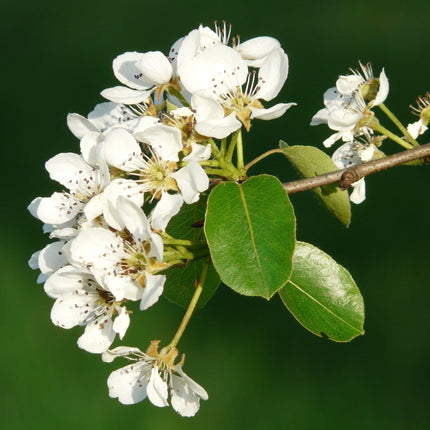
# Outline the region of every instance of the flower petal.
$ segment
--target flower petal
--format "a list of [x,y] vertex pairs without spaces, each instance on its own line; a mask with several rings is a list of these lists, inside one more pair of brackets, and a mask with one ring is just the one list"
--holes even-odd
[[148,377],[144,374],[151,369],[149,365],[143,367],[135,364],[131,364],[115,371],[110,374],[107,383],[109,390],[109,396],[113,398],[118,398],[119,402],[126,405],[138,403],[147,397],[146,391],[148,383]]
[[166,279],[166,275],[153,275],[149,273],[146,273],[145,280],[145,286],[143,295],[140,304],[140,310],[145,310],[157,302],[159,298],[163,291],[164,284]]
[[116,103],[133,104],[137,104],[142,102],[146,100],[150,96],[151,92],[150,90],[134,90],[126,87],[120,86],[115,87],[107,88],[100,93],[103,97],[111,101]]
[[155,406],[162,407],[168,406],[167,398],[168,394],[168,388],[167,384],[161,377],[158,371],[158,367],[153,367],[151,371],[151,375],[146,389],[148,398]]

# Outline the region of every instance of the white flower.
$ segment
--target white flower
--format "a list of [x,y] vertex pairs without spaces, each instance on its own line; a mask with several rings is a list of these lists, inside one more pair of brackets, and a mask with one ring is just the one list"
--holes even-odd
[[122,340],[129,325],[130,320],[126,307],[121,307],[121,303],[116,301],[112,294],[101,287],[90,273],[69,265],[55,272],[45,283],[45,292],[51,297],[56,299],[51,312],[51,319],[54,324],[63,328],[68,329],[78,325],[86,327],[84,333],[78,340],[78,347],[92,353],[102,353],[110,347],[117,333]]
[[107,290],[111,292],[118,302],[124,299],[133,300],[140,300],[140,309],[144,310],[153,305],[162,293],[166,276],[150,273],[165,268],[161,262],[163,258],[163,243],[161,237],[151,231],[149,223],[141,208],[125,197],[119,196],[115,205],[111,204],[111,213],[115,221],[115,226],[122,234],[115,233],[108,229],[96,227],[83,230],[73,239],[68,243],[69,261],[78,266],[89,267],[99,283]]
[[159,99],[163,91],[170,85],[175,86],[174,80],[175,71],[168,57],[159,51],[142,53],[134,52],[127,52],[116,57],[113,62],[113,70],[116,77],[124,86],[118,86],[106,89],[101,92],[102,96],[116,103],[131,104],[136,104],[145,101],[155,90],[157,94],[155,98]]
[[[215,45],[228,45],[231,33],[231,25],[227,25],[224,20],[222,26],[215,24],[215,31],[207,27],[200,25],[198,29],[192,30],[183,40],[179,47],[178,58],[178,62],[179,66],[208,48]],[[232,43],[232,48],[238,52],[240,56],[244,59],[248,66],[256,68],[260,67],[266,56],[271,52],[281,47],[279,41],[271,37],[265,36],[254,38],[241,43],[239,36],[233,38]]]
[[412,137],[415,139],[426,132],[428,129],[428,124],[430,120],[430,92],[426,92],[425,96],[419,96],[416,102],[417,106],[416,107],[411,105],[412,113],[419,116],[419,120],[413,123],[409,124],[407,128]]
[[77,154],[71,153],[62,153],[53,157],[46,162],[45,166],[50,175],[51,179],[55,180],[67,188],[70,192],[54,193],[51,197],[45,198],[37,198],[31,202],[28,208],[31,214],[47,224],[58,225],[75,220],[78,215],[84,212],[87,218],[91,220],[99,215],[99,195],[109,182],[109,174],[106,163],[100,160],[100,168],[96,168],[88,164],[82,157]]
[[253,73],[248,74],[248,66],[239,54],[233,49],[223,45],[214,45],[182,64],[179,70],[181,81],[187,90],[192,94],[192,105],[196,112],[196,129],[200,134],[212,137],[223,138],[241,127],[241,121],[248,131],[250,127],[250,119],[257,118],[268,120],[280,117],[294,103],[281,103],[265,110],[260,100],[270,101],[277,96],[288,75],[288,57],[281,48],[270,52],[265,58],[258,72],[258,76]]
[[326,139],[323,143],[326,147],[330,147],[340,138],[344,141],[353,141],[354,137],[370,131],[368,127],[359,125],[360,120],[366,115],[370,115],[373,107],[384,102],[388,94],[389,88],[388,80],[383,68],[379,78],[374,78],[372,69],[370,65],[364,66],[360,63],[363,75],[358,72],[353,70],[353,75],[348,75],[340,76],[336,83],[336,87],[328,89],[324,94],[324,103],[325,107],[316,113],[312,118],[311,125],[327,124],[329,128],[336,131],[333,135]]
[[[200,193],[205,191],[210,186],[208,177],[198,162],[190,160],[191,156],[183,161],[188,161],[187,165],[178,169],[176,162],[179,161],[179,153],[182,149],[181,133],[179,129],[162,124],[156,123],[143,128],[134,135],[149,147],[151,157],[143,154],[138,143],[131,134],[124,130],[118,129],[109,133],[104,141],[106,161],[115,167],[124,171],[132,173],[136,177],[134,184],[130,184],[131,195],[141,191],[152,194],[152,198],[163,199],[158,202],[153,214],[151,223],[156,230],[164,230],[171,218],[178,212],[183,201],[188,204],[194,203],[199,199]],[[176,197],[167,197],[167,191],[181,193]],[[203,152],[208,149],[203,147]],[[162,204],[162,208],[156,208]]]
[[[333,154],[332,158],[338,169],[343,169],[355,166],[371,160],[377,150],[376,146],[372,143],[365,145],[358,142],[347,142],[339,147]],[[349,197],[351,201],[356,204],[362,203],[365,199],[365,183],[364,178],[362,178],[352,184],[353,190]]]
[[176,365],[174,362],[179,352],[174,348],[167,352],[158,352],[158,341],[153,341],[145,354],[137,348],[129,347],[119,347],[103,353],[102,357],[105,362],[110,362],[121,356],[134,361],[134,363],[112,372],[108,379],[109,397],[117,398],[123,404],[134,404],[143,400],[147,397],[155,406],[162,407],[168,406],[169,397],[173,409],[182,416],[189,417],[194,416],[199,408],[200,399],[208,400],[208,393],[199,385],[184,373],[182,369],[182,362]]

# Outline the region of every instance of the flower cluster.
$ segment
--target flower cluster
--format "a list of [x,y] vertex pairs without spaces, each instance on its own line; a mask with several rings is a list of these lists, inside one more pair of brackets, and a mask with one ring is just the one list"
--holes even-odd
[[141,311],[155,304],[163,292],[166,276],[163,271],[175,264],[187,262],[189,255],[181,255],[182,246],[175,249],[174,259],[166,250],[167,226],[183,205],[193,204],[220,178],[234,171],[222,157],[215,140],[237,136],[242,127],[249,131],[253,118],[267,120],[280,117],[293,103],[279,103],[265,109],[263,103],[274,100],[288,76],[288,57],[277,40],[270,37],[259,37],[241,43],[237,37],[231,40],[228,26],[212,29],[201,26],[175,42],[167,55],[159,51],[123,53],[113,60],[113,72],[121,85],[105,89],[100,94],[109,101],[97,105],[86,117],[73,112],[67,116],[68,127],[80,141],[80,153],[59,153],[46,162],[46,168],[51,178],[62,186],[63,190],[48,197],[37,197],[28,207],[30,213],[44,223],[44,229],[54,241],[32,256],[29,265],[41,271],[37,282],[44,283],[45,292],[55,300],[51,313],[53,324],[66,329],[79,325],[85,327],[77,345],[90,353],[104,353],[103,357],[137,355],[137,363],[115,372],[109,378],[110,395],[127,404],[139,401],[147,396],[157,406],[166,406],[168,387],[173,408],[183,416],[194,415],[199,406],[199,398],[207,399],[206,392],[182,372],[182,364],[172,364],[177,352],[167,358],[157,352],[154,344],[146,354],[136,348],[120,347],[108,352],[117,335],[122,340],[130,323],[130,303],[138,302]]
[[[345,143],[335,151],[332,158],[337,167],[341,169],[354,166],[373,159],[381,152],[376,149],[380,145],[381,139],[374,136],[373,120],[374,116],[372,108],[383,103],[388,96],[389,86],[388,79],[383,68],[378,79],[374,77],[372,68],[370,64],[364,65],[360,63],[361,71],[351,69],[352,74],[340,76],[336,82],[336,86],[327,90],[324,94],[324,108],[318,111],[312,118],[311,125],[327,124],[335,133],[323,141],[324,146],[331,147],[337,140],[342,139]],[[357,204],[365,200],[365,188],[364,177],[351,185],[354,189],[350,196],[350,200]]]

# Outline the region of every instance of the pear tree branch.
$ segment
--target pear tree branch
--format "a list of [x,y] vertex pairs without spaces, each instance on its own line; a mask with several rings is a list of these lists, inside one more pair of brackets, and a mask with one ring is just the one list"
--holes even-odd
[[424,164],[430,164],[430,142],[417,148],[409,149],[405,151],[376,160],[371,161],[349,168],[337,170],[329,173],[282,184],[289,195],[291,194],[338,182],[340,190],[345,190],[351,187],[353,183],[364,177],[377,172],[416,160],[423,159]]

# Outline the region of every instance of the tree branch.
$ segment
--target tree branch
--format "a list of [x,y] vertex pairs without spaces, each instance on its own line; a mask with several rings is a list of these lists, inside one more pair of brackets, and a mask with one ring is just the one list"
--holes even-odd
[[284,183],[283,185],[288,194],[291,194],[338,182],[339,182],[339,188],[343,190],[350,188],[352,184],[362,178],[371,174],[415,160],[423,159],[425,164],[430,164],[430,142],[417,148],[411,149],[376,160],[364,163],[350,168],[338,170],[325,174],[300,180]]

